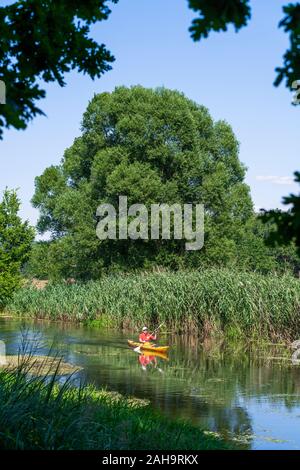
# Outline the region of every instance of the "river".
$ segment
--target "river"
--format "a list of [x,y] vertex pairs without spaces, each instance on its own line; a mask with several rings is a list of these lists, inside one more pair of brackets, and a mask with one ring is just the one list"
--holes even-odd
[[164,415],[176,418],[183,418],[196,425],[229,439],[234,439],[245,449],[300,449],[300,366],[292,366],[289,360],[283,354],[283,347],[258,350],[257,346],[251,350],[240,345],[232,348],[212,343],[200,344],[196,339],[180,337],[163,337],[160,344],[171,344],[168,360],[161,358],[143,358],[127,346],[127,338],[136,339],[133,334],[126,334],[66,323],[34,322],[0,318],[0,340],[4,341],[7,355],[17,354],[24,343],[34,345],[34,352],[39,355],[47,355],[50,349],[63,356],[65,361],[83,367],[75,376],[75,380],[88,382],[107,389],[150,400],[153,407],[158,408]]

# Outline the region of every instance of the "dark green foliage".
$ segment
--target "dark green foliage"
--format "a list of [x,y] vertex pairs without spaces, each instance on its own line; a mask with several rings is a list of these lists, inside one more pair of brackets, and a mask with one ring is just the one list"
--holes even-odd
[[64,78],[65,74],[73,69],[89,74],[92,78],[98,77],[111,68],[110,64],[114,59],[103,44],[99,44],[89,37],[90,26],[98,21],[106,20],[110,12],[107,0],[87,0],[83,1],[65,0],[56,1],[48,0],[21,0],[8,6],[0,7],[0,79],[5,82],[7,91],[7,104],[0,107],[0,139],[3,132],[2,128],[12,126],[18,129],[24,129],[30,119],[43,112],[37,107],[36,102],[45,96],[45,91],[40,88],[39,80],[50,82],[56,81],[61,86],[65,85]]
[[[53,238],[50,250],[52,259],[51,268],[57,267],[54,277],[74,277],[84,279],[99,277],[103,270],[126,270],[161,265],[176,269],[186,266],[205,266],[215,263],[221,265],[238,264],[243,252],[240,248],[241,243],[251,232],[251,221],[254,217],[249,188],[244,182],[245,169],[238,159],[238,144],[230,126],[225,121],[213,122],[207,109],[186,98],[182,93],[165,89],[150,90],[139,86],[131,88],[120,87],[111,93],[103,93],[94,97],[83,117],[82,134],[65,153],[60,166],[47,168],[42,176],[36,178],[36,190],[32,201],[34,206],[40,210],[38,225],[40,232],[51,231]],[[96,236],[96,210],[99,204],[108,202],[117,207],[119,195],[128,196],[128,204],[143,203],[150,209],[150,203],[204,203],[206,212],[205,247],[200,253],[185,252],[184,240],[116,240],[100,241]]]
[[[273,229],[270,233],[269,238],[269,243],[273,246],[277,244],[282,245],[289,245],[291,242],[295,244],[298,250],[298,254],[300,257],[300,195],[291,194],[291,195],[283,199],[283,203],[291,207],[288,211],[284,212],[285,211],[275,210],[266,212],[262,215],[262,219],[265,223],[269,223],[273,224]],[[300,183],[300,172],[295,172],[296,177],[295,181]]]
[[190,28],[191,35],[194,40],[199,40],[208,37],[210,31],[227,31],[227,24],[233,24],[237,32],[242,27],[247,25],[247,23],[251,16],[251,10],[249,6],[249,0],[213,0],[209,1],[203,0],[189,0],[189,7],[196,12],[200,12],[200,18],[194,19]]
[[[0,79],[6,83],[7,91],[7,104],[0,107],[0,139],[4,128],[12,126],[18,129],[24,129],[30,119],[43,112],[37,107],[36,102],[45,96],[45,91],[39,87],[39,79],[49,82],[55,81],[64,86],[64,74],[73,69],[89,74],[93,79],[111,68],[111,63],[114,59],[103,44],[99,44],[89,37],[90,26],[99,21],[106,20],[111,12],[108,6],[109,0],[95,0],[77,1],[63,0],[56,2],[49,0],[23,0],[0,8]],[[190,29],[194,41],[207,37],[210,31],[226,31],[228,24],[232,24],[236,30],[246,26],[251,16],[249,0],[188,0],[189,7],[200,15],[199,18],[194,19]],[[290,47],[284,55],[284,65],[276,69],[278,74],[274,85],[279,85],[283,79],[291,89],[293,81],[299,79],[299,54],[300,4],[288,4],[284,9],[285,16],[279,25],[290,35]],[[111,0],[114,4],[119,0]]]
[[29,278],[46,279],[48,278],[49,270],[50,256],[49,258],[50,243],[45,241],[40,241],[33,243],[29,258],[24,267],[22,271],[25,276]]
[[9,191],[7,188],[4,192],[3,199],[0,203],[0,308],[2,308],[12,295],[13,291],[20,285],[20,272],[21,268],[28,258],[31,246],[34,236],[34,232],[27,222],[23,223],[21,219],[18,215],[20,204],[15,191]]
[[275,83],[276,86],[280,84],[284,79],[286,81],[286,85],[291,89],[294,81],[299,80],[300,76],[300,3],[293,4],[291,3],[286,6],[283,9],[285,16],[279,25],[287,33],[289,33],[290,47],[286,52],[284,56],[284,62],[283,66],[276,69],[278,73]]

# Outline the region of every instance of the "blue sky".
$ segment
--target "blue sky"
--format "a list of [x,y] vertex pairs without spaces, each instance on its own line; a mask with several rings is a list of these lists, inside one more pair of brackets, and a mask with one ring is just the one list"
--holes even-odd
[[[98,80],[93,81],[87,77],[74,72],[66,76],[67,87],[61,88],[56,84],[46,85],[47,98],[39,103],[48,117],[39,117],[30,123],[26,131],[5,131],[4,140],[0,142],[0,192],[6,187],[18,188],[22,204],[21,216],[34,224],[39,213],[31,207],[30,200],[34,191],[34,177],[42,173],[47,166],[59,163],[64,151],[80,133],[80,124],[83,112],[94,93],[113,90],[115,86],[140,84],[146,87],[164,86],[182,91],[190,98],[206,106],[214,119],[224,119],[230,123],[240,143],[240,159],[248,168],[246,181],[250,185],[255,207],[273,208],[281,206],[281,197],[299,189],[292,181],[293,172],[299,167],[298,142],[299,108],[291,105],[292,95],[283,85],[278,88],[273,87],[276,66],[281,65],[283,56],[288,44],[288,37],[277,27],[283,15],[281,7],[289,1],[275,0],[252,0],[252,22],[237,34],[231,29],[226,33],[214,33],[200,43],[194,43],[189,36],[188,28],[194,15],[188,8],[186,0],[119,0],[118,4],[112,6],[112,13],[108,20],[93,27],[92,36],[106,45],[116,58],[113,69]],[[0,5],[9,3],[1,0]]]

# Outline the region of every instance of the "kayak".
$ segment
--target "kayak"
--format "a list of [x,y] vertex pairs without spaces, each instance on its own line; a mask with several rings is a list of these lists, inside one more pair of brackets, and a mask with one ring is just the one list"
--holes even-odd
[[138,347],[142,350],[156,352],[164,354],[166,354],[169,348],[169,346],[155,346],[155,344],[151,343],[144,343],[136,342],[129,340],[128,341],[128,345],[135,348]]
[[139,354],[143,356],[146,356],[157,357],[166,361],[170,361],[169,360],[167,352],[161,352],[145,350],[140,350]]
[[155,344],[151,343],[146,343],[136,342],[129,340],[128,341],[128,345],[131,347],[137,348],[138,346],[141,350],[148,351],[156,352],[160,353],[165,354],[168,352],[169,346],[155,346]]

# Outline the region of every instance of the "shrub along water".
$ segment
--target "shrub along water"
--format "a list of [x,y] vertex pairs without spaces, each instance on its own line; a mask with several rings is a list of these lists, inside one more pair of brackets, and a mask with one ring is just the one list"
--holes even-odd
[[98,320],[100,324],[120,328],[140,328],[143,323],[153,325],[164,322],[168,331],[195,333],[205,336],[215,333],[225,333],[237,336],[293,339],[300,335],[300,281],[289,275],[278,276],[218,269],[212,269],[201,272],[189,272],[138,274],[107,276],[98,281],[92,281],[85,284],[77,284],[69,286],[61,284],[48,286],[44,289],[24,288],[16,292],[12,300],[7,306],[7,310],[14,314],[59,320],[83,321]]

